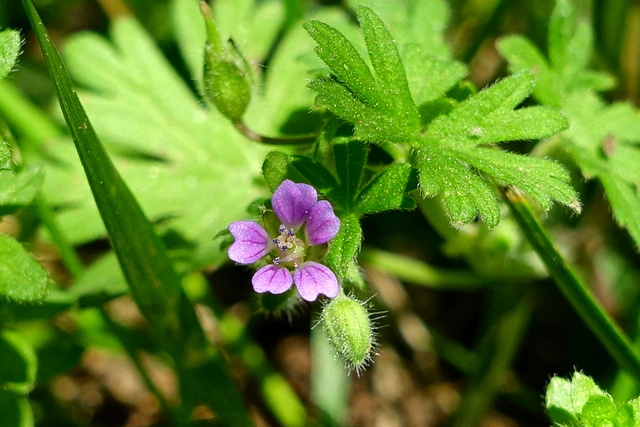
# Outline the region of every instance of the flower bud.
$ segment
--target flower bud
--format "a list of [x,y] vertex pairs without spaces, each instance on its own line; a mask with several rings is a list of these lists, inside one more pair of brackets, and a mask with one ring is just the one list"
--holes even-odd
[[350,370],[355,369],[357,373],[371,361],[371,353],[375,343],[373,325],[364,303],[354,298],[343,295],[339,295],[324,306],[321,316],[321,322],[325,330],[331,345]]
[[251,97],[251,70],[249,64],[232,42],[221,43],[217,29],[206,4],[201,4],[201,8],[205,21],[207,32],[207,41],[204,53],[203,88],[203,94],[207,101],[212,103],[219,111],[234,123],[239,123],[248,107]]

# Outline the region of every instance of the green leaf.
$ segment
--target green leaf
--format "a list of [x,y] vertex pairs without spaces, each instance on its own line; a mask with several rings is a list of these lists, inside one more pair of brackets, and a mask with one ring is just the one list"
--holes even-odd
[[371,62],[373,66],[380,87],[384,89],[384,94],[389,110],[396,114],[398,119],[402,121],[408,129],[418,130],[420,126],[419,116],[410,92],[402,62],[395,41],[380,18],[369,8],[360,5],[356,10],[360,23]]
[[5,30],[0,32],[0,79],[5,78],[14,68],[18,58],[22,44],[22,40],[18,31],[12,30]]
[[44,269],[24,248],[21,244],[14,239],[6,235],[0,234],[0,277],[0,297],[7,298],[13,301],[27,303],[37,302],[41,301],[46,297],[47,291],[51,281],[47,273]]
[[59,314],[69,310],[76,305],[76,298],[72,295],[55,287],[50,287],[47,291],[46,297],[42,300],[34,304],[29,304],[17,303],[10,301],[4,302],[0,301],[0,308],[9,314],[9,318],[15,321],[19,322],[35,320],[49,319]]
[[0,171],[0,216],[8,214],[31,202],[40,190],[44,181],[44,177],[41,167],[34,165],[30,165],[15,175],[10,171]]
[[366,214],[398,209],[411,209],[415,208],[416,204],[412,198],[408,196],[409,192],[415,189],[417,182],[413,169],[407,164],[395,164],[376,176],[371,182],[369,182],[359,195],[353,211],[362,214]]
[[445,39],[445,32],[449,17],[449,7],[446,1],[438,0],[423,1],[419,0],[400,0],[392,2],[384,0],[372,0],[360,1],[351,0],[347,2],[355,9],[360,4],[368,7],[376,13],[389,29],[402,61],[413,100],[418,106],[441,97],[467,74],[467,69],[465,65],[451,60],[451,50]]
[[640,187],[627,182],[619,175],[613,171],[600,173],[598,177],[602,184],[613,210],[614,216],[618,224],[622,227],[626,228],[629,233],[635,242],[637,248],[640,248],[640,217],[637,212],[640,212],[640,197],[638,193]]
[[553,200],[566,205],[579,212],[580,208],[576,192],[570,185],[570,175],[560,164],[553,161],[532,157],[518,155],[504,151],[487,149],[476,149],[474,150],[455,150],[456,157],[460,160],[477,168],[490,175],[500,182],[518,187],[539,203],[544,210],[550,210]]
[[339,140],[335,140],[333,145],[335,162],[338,178],[340,182],[339,187],[343,207],[347,210],[350,210],[355,199],[358,194],[363,177],[368,153],[368,147],[364,142],[353,140]]
[[[538,139],[540,134],[546,136],[562,129],[566,123],[560,115],[548,109],[537,114],[550,120],[548,127],[543,123],[539,123],[547,130],[538,132],[531,122],[523,123],[522,129],[517,127],[517,122],[521,115],[523,119],[536,119],[536,113],[527,113],[528,109],[512,111],[530,94],[534,84],[533,77],[530,73],[520,73],[507,78],[469,98],[457,106],[449,114],[438,116],[427,128],[428,136],[435,138],[448,138],[460,141],[467,141],[474,144],[489,143],[512,140],[511,133],[531,134],[531,136],[516,137],[520,139]],[[505,133],[501,134],[501,122],[507,120]],[[484,136],[486,131],[488,135]]]
[[406,59],[405,52],[414,48],[418,49],[427,56],[443,60],[451,58],[451,49],[445,38],[445,31],[448,24],[450,12],[448,2],[441,0],[398,0],[391,2],[387,0],[347,0],[347,4],[355,10],[360,4],[366,6],[375,11],[378,16],[385,22],[397,43],[404,61]]
[[292,156],[276,151],[268,154],[263,165],[263,172],[271,191],[275,191],[282,181],[286,179],[290,179],[295,182],[302,182],[307,183],[315,187],[319,192],[326,192],[330,190],[335,189],[338,185],[334,176],[321,164],[315,160],[305,156]]
[[617,410],[616,404],[611,399],[609,396],[594,395],[589,397],[581,412],[581,417],[584,422],[594,425],[598,425],[602,426],[607,425],[607,422],[612,422],[616,416]]
[[331,242],[326,258],[327,263],[336,274],[341,281],[346,277],[350,267],[354,262],[361,245],[362,239],[362,231],[359,219],[357,215],[346,215],[340,218],[341,222],[340,230],[336,236]]
[[547,137],[567,127],[567,120],[554,110],[544,107],[531,107],[512,110],[523,101],[533,88],[533,77],[530,73],[524,72],[509,77],[457,105],[451,112],[438,116],[428,125],[426,137],[416,147],[414,162],[420,174],[419,180],[422,193],[426,196],[441,194],[452,224],[459,226],[474,219],[478,215],[492,228],[499,223],[500,217],[497,199],[491,186],[479,172],[489,175],[497,183],[519,187],[547,211],[554,200],[567,205],[579,212],[580,208],[577,195],[570,185],[570,176],[560,165],[550,161],[486,148],[487,144],[522,139],[537,139]]
[[461,63],[436,59],[427,55],[419,47],[413,46],[404,54],[405,61],[404,61],[407,79],[415,104],[419,106],[440,98],[466,76],[468,71],[465,65]]
[[352,43],[336,29],[319,21],[309,21],[304,24],[305,29],[318,44],[315,52],[331,69],[338,80],[319,79],[311,83],[309,87],[317,92],[316,107],[328,109],[339,117],[354,123],[356,138],[369,141],[408,141],[420,131],[420,117],[413,101],[404,70],[395,42],[382,22],[370,8],[359,7],[357,11],[370,60],[376,73],[375,77]]
[[420,146],[416,152],[416,162],[419,173],[420,190],[424,196],[434,196],[440,194],[449,216],[450,223],[459,228],[464,224],[471,222],[478,214],[489,227],[496,227],[500,220],[500,213],[496,195],[490,186],[474,171],[454,157],[442,153],[427,146]]
[[[30,0],[24,0],[23,3],[42,49],[67,124],[113,246],[136,303],[147,320],[157,341],[172,356],[180,382],[180,423],[189,420],[195,407],[202,404],[209,405],[226,423],[244,425],[250,423],[243,401],[224,361],[209,345],[193,308],[181,288],[179,279],[166,253],[164,246],[122,178],[113,165],[92,127],[56,49]],[[176,83],[160,70],[148,69],[154,64],[140,62],[143,53],[135,49],[142,47],[133,40],[126,40],[127,47],[133,50],[129,59],[143,67],[143,76],[155,84],[162,83]],[[161,105],[179,99],[181,94],[161,93],[155,101]],[[198,378],[209,378],[206,389]],[[179,120],[186,112],[177,112]],[[161,85],[163,91],[169,88]]]
[[601,396],[606,397],[606,393],[599,388],[591,378],[579,372],[575,372],[571,380],[555,376],[551,380],[546,389],[545,402],[545,406],[553,421],[557,423],[563,423],[578,422],[581,413],[584,406],[591,396]]
[[547,412],[556,426],[588,426],[592,427],[601,426],[635,427],[640,421],[640,412],[636,406],[636,402],[622,403],[616,402],[604,391],[599,388],[590,377],[576,372],[570,380],[557,377],[552,378],[547,388],[546,395],[546,404]]
[[[228,258],[212,237],[231,222],[247,216],[246,207],[263,193],[256,180],[266,149],[245,139],[216,111],[206,111],[178,76],[137,22],[129,19],[114,20],[111,31],[112,43],[95,34],[85,33],[71,38],[65,48],[65,57],[76,77],[87,89],[81,93],[83,103],[96,129],[107,144],[122,175],[137,195],[148,216],[154,221],[163,220],[163,227],[178,233],[193,246],[192,267],[223,263]],[[62,230],[73,243],[83,243],[105,235],[88,186],[78,184],[84,182],[83,173],[72,145],[57,141],[48,154],[60,160],[56,163],[47,165],[44,191],[51,204],[60,208],[58,218]],[[59,188],[73,188],[77,191],[63,191]]]
[[533,92],[533,96],[544,104],[559,107],[561,104],[561,82],[556,73],[552,71],[545,57],[533,43],[524,37],[519,35],[502,37],[497,44],[498,51],[508,60],[510,69],[514,73],[525,71],[529,71],[533,73],[536,80],[536,84]]
[[35,422],[32,409],[27,398],[21,394],[6,390],[0,390],[0,413],[3,414],[2,417],[3,426],[8,427],[33,427]]
[[36,355],[33,349],[25,339],[23,335],[14,331],[4,330],[0,332],[0,389],[7,390],[7,389],[26,394],[34,385],[36,379],[37,365]]

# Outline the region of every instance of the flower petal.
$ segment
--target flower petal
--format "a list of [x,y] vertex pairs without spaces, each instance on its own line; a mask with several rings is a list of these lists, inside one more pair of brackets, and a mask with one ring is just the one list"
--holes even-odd
[[327,267],[316,262],[308,261],[294,271],[294,282],[301,297],[310,302],[315,301],[319,294],[323,294],[330,298],[337,297],[339,290],[339,285],[335,274]]
[[312,186],[300,183],[295,183],[290,180],[284,180],[275,191],[272,198],[272,207],[278,217],[283,224],[289,228],[293,228],[297,230],[304,222],[307,218],[310,210],[317,203],[317,192]]
[[293,278],[290,272],[284,267],[271,264],[258,270],[254,275],[252,279],[252,284],[255,291],[259,293],[269,292],[273,294],[280,294],[288,290],[291,286],[293,282]]
[[268,253],[272,246],[272,242],[267,233],[260,225],[252,221],[240,221],[229,224],[229,230],[234,237],[235,241],[228,250],[228,255],[231,260],[243,264],[250,264],[260,259]]
[[328,242],[336,236],[340,228],[340,220],[335,214],[332,206],[328,201],[324,200],[315,204],[310,211],[306,224],[305,231],[308,243],[312,245],[316,245]]

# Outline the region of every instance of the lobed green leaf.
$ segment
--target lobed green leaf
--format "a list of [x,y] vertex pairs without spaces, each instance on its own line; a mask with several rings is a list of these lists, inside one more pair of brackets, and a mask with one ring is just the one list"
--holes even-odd
[[357,10],[372,66],[376,72],[375,77],[364,60],[350,41],[334,28],[317,21],[305,22],[305,28],[318,44],[316,51],[318,55],[330,68],[338,80],[320,79],[313,82],[308,86],[319,94],[316,99],[316,107],[328,109],[336,115],[354,124],[356,138],[369,141],[384,141],[407,142],[420,131],[420,117],[413,101],[399,53],[396,44],[381,20],[369,8],[361,7]]
[[303,26],[308,33],[319,44],[314,50],[321,60],[327,64],[338,79],[342,83],[367,104],[374,106],[378,104],[383,97],[378,82],[373,76],[368,66],[350,41],[336,29],[320,21],[306,21]]
[[356,10],[361,26],[370,59],[380,85],[384,90],[383,105],[388,104],[388,113],[395,114],[397,119],[401,119],[405,128],[418,132],[420,128],[420,119],[410,92],[405,72],[396,43],[380,18],[369,8],[360,5]]
[[489,227],[496,227],[500,220],[500,213],[496,195],[491,187],[474,171],[458,159],[426,145],[416,148],[415,162],[419,172],[419,187],[423,196],[431,196],[440,195],[447,210],[450,222],[456,227],[460,227],[464,224],[473,221],[478,214]]
[[499,182],[517,187],[541,205],[544,210],[549,210],[554,200],[571,207],[576,211],[580,212],[580,207],[577,194],[571,186],[569,173],[559,164],[553,161],[532,157],[518,155],[504,151],[487,149],[476,149],[472,150],[454,150],[455,155],[458,159],[490,175]]

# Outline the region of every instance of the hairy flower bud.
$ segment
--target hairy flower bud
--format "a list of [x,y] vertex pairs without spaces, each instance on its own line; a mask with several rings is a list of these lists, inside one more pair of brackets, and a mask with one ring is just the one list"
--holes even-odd
[[350,370],[355,369],[357,373],[370,362],[372,350],[375,345],[374,328],[369,314],[364,303],[352,297],[341,295],[325,304],[321,316],[321,322],[325,330],[331,345]]
[[221,42],[216,25],[211,16],[211,12],[206,3],[200,3],[207,31],[207,41],[204,52],[203,89],[203,94],[207,101],[212,103],[220,112],[234,123],[239,123],[248,107],[251,97],[251,69],[246,59],[233,43],[229,42],[225,44]]

